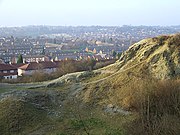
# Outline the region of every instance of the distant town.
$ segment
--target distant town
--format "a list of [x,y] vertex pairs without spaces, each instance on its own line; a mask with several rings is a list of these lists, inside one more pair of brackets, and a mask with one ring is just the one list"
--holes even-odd
[[167,34],[176,33],[180,32],[180,26],[163,27],[159,26],[124,26],[120,27],[86,26],[71,27],[55,26],[28,26],[26,27],[5,27],[0,28],[0,58],[2,62],[9,63],[16,63],[18,55],[23,55],[24,61],[25,62],[44,61],[54,59],[54,60],[71,59],[85,59],[94,57],[96,59],[111,59],[113,52],[119,53],[126,50],[130,45],[142,39],[152,37],[159,35]]
[[20,55],[21,56],[23,63],[40,62],[45,62],[67,60],[69,59],[74,60],[82,60],[93,59],[97,61],[100,60],[106,60],[117,59],[123,51],[127,50],[128,47],[134,43],[139,41],[142,39],[152,37],[159,35],[178,33],[180,32],[180,26],[169,26],[165,27],[159,26],[126,26],[119,27],[97,26],[79,26],[75,27],[69,26],[37,26],[15,27],[0,27],[0,63],[7,64],[16,64]]

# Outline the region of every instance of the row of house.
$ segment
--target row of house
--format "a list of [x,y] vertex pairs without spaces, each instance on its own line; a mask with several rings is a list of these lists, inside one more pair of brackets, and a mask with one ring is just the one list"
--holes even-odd
[[[73,53],[63,53],[53,54],[57,57],[53,57],[45,55],[25,55],[21,56],[23,57],[23,63],[37,62],[46,61],[56,60],[57,61],[70,59],[77,60],[86,60],[90,58],[97,60],[97,61],[107,59],[113,59],[114,57],[112,55],[104,53],[101,50],[100,52],[96,54],[90,53],[83,53],[79,52]],[[18,57],[19,56],[12,55],[8,56],[7,54],[6,58],[4,55],[4,59],[0,59],[5,63],[7,63],[8,60],[8,63],[17,63]]]
[[59,66],[61,62],[62,61],[57,61],[55,62],[51,61],[45,62],[33,62],[25,64],[7,64],[1,63],[0,66],[0,79],[15,79],[19,76],[27,75],[31,75],[36,71],[41,71],[47,73],[51,73],[55,71],[56,71]]
[[[24,63],[25,62],[27,63],[17,64],[16,63],[17,60],[15,60],[10,64],[6,64],[2,62],[4,61],[0,59],[0,79],[15,79],[19,76],[27,75],[31,75],[36,71],[41,71],[47,73],[51,73],[56,71],[59,66],[60,68],[62,61],[58,61],[58,58],[57,61],[52,60],[52,62],[48,57],[41,55],[43,56],[35,57],[31,57],[25,56],[23,59]],[[89,59],[93,59],[97,61],[99,61],[105,59],[113,59],[113,57],[106,55],[108,54],[99,53],[95,55],[91,55],[83,56],[83,58],[77,58],[79,59],[83,59],[87,60]],[[66,58],[65,56],[64,59]],[[72,57],[71,59],[73,59]]]

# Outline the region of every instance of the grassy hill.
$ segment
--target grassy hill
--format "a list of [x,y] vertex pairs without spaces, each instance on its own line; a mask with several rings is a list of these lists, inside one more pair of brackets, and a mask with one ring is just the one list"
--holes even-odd
[[123,53],[121,57],[116,63],[94,71],[88,72],[79,72],[65,75],[55,80],[30,85],[21,84],[17,85],[2,85],[3,92],[0,96],[0,134],[38,134],[57,135],[72,134],[83,135],[87,134],[108,135],[180,135],[180,82],[179,78],[180,74],[180,34],[174,34],[176,35],[163,36],[147,39],[145,39],[131,46],[127,51]]
[[11,98],[7,98],[0,102],[0,134],[4,135],[15,134],[27,134],[27,133],[39,128],[43,126],[48,122],[48,118],[47,118],[45,113],[43,110],[36,108],[32,105],[29,103],[23,102],[23,101]]

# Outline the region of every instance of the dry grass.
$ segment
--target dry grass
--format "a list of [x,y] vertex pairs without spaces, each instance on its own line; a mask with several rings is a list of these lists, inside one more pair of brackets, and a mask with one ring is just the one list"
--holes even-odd
[[179,120],[180,114],[180,79],[164,80],[159,80],[151,78],[149,74],[145,74],[146,71],[138,71],[138,69],[132,70],[132,69],[125,72],[117,75],[101,82],[87,86],[85,90],[82,94],[84,95],[83,100],[91,104],[106,104],[104,105],[111,104],[120,106],[125,109],[130,110],[136,114],[138,114],[136,119],[132,122],[126,124],[125,127],[128,135],[180,135],[180,118]]
[[179,120],[180,114],[180,81],[178,80],[167,80],[163,81],[156,81],[158,82],[150,81],[143,84],[139,88],[139,93],[131,97],[130,107],[133,107],[134,110],[138,112],[139,115],[137,119],[128,125],[128,134],[137,135],[179,135],[180,133],[180,118]]

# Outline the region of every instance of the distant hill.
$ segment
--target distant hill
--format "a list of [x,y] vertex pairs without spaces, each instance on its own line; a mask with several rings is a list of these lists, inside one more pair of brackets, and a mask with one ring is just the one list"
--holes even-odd
[[[119,26],[51,26],[41,25],[37,26],[32,25],[32,26],[12,27],[0,27],[0,36],[8,36],[21,37],[30,36],[34,37],[43,35],[60,34],[67,34],[79,37],[83,34],[92,33],[90,32],[97,33],[105,34],[108,33],[114,35],[125,35],[121,38],[125,39],[128,39],[130,35],[130,38],[134,37],[136,39],[141,39],[154,36],[165,34],[170,34],[180,32],[180,26],[168,26],[164,27],[160,26],[131,26],[125,25],[121,27]],[[143,34],[142,32],[143,30]]]

